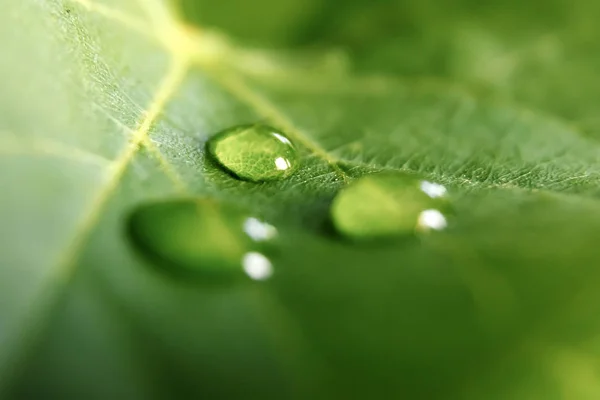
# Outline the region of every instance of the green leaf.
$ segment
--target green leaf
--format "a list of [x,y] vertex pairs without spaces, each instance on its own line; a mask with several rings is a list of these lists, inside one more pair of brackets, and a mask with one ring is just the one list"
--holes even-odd
[[[465,89],[453,74],[447,81],[354,75],[335,54],[323,57],[292,51],[265,51],[239,46],[222,34],[179,21],[190,7],[153,0],[29,0],[7,4],[0,16],[0,46],[6,56],[0,66],[5,88],[0,99],[0,163],[2,239],[0,243],[0,394],[9,398],[298,398],[567,399],[597,399],[600,393],[598,332],[600,250],[596,242],[599,229],[600,145],[550,107],[541,112]],[[179,279],[160,272],[136,252],[127,235],[126,222],[132,210],[144,203],[192,195],[236,205],[278,227],[278,248],[271,254],[274,276],[265,282],[224,286],[200,279]],[[446,232],[356,246],[331,232],[330,204],[340,189],[358,177],[384,170],[415,172],[447,186],[457,215]],[[259,184],[237,180],[206,156],[206,140],[231,126],[263,122],[285,133],[297,147],[302,161],[296,173],[287,179]],[[440,18],[453,25],[453,14],[426,12],[422,18],[432,18],[426,30],[433,33]],[[541,74],[538,79],[566,86],[566,67],[557,66],[557,79]],[[564,42],[579,31],[565,27]],[[452,56],[470,63],[464,53],[452,50]],[[594,68],[593,60],[581,60],[581,68]],[[427,54],[426,40],[414,55]],[[391,61],[377,70],[396,70]]]

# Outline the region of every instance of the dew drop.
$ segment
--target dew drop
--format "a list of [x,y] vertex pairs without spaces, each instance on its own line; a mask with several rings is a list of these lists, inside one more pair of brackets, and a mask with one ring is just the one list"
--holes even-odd
[[254,280],[265,280],[273,274],[272,264],[266,256],[261,253],[261,245],[277,236],[277,228],[250,215],[235,206],[221,203],[206,199],[178,199],[141,205],[132,212],[128,221],[128,230],[130,239],[139,252],[158,267],[176,275],[193,275],[220,278],[231,278],[247,276]]
[[256,182],[284,179],[292,174],[297,167],[299,161],[297,151],[292,143],[284,134],[269,126],[262,124],[242,125],[227,129],[217,134],[209,140],[207,147],[210,154],[222,167],[240,179]]
[[415,175],[396,172],[388,172],[365,176],[353,182],[339,193],[333,201],[331,212],[333,224],[340,233],[348,237],[356,239],[363,239],[410,234],[415,232],[436,231],[445,229],[448,224],[446,215],[450,208],[446,188],[442,185],[424,180]]

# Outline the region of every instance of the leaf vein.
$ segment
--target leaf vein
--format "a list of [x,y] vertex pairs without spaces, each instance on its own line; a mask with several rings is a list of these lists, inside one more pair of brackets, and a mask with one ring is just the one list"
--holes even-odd
[[111,162],[110,160],[100,155],[55,141],[35,138],[33,141],[26,141],[11,139],[7,139],[5,133],[5,137],[0,144],[0,153],[5,155],[24,156],[39,156],[54,157],[62,159],[75,161],[84,164],[89,164],[104,167]]
[[258,114],[263,116],[291,137],[295,141],[303,146],[328,163],[335,172],[342,180],[347,181],[349,176],[338,166],[339,160],[310,138],[282,113],[269,101],[263,97],[241,80],[236,78],[232,75],[227,75],[211,70],[207,71],[235,96],[240,100],[253,108]]
[[126,14],[121,11],[90,0],[70,0],[82,6],[88,10],[103,16],[108,19],[115,21],[128,28],[133,30],[142,35],[147,36],[154,37],[154,35],[149,33],[145,23],[137,18]]
[[59,302],[64,289],[76,272],[78,258],[91,232],[96,225],[102,211],[110,197],[117,187],[129,164],[147,138],[150,130],[154,123],[163,111],[168,102],[178,89],[189,69],[189,58],[174,59],[168,71],[159,85],[155,95],[139,126],[133,134],[129,143],[118,158],[113,162],[111,168],[112,174],[104,185],[99,191],[88,210],[82,218],[81,224],[76,228],[73,240],[64,253],[58,257],[58,261],[49,273],[46,284],[41,288],[23,322],[9,339],[14,342],[5,348],[13,349],[6,362],[0,364],[0,394],[7,387],[12,378],[18,371],[27,354],[35,344],[35,341],[44,325],[43,321],[49,319]]

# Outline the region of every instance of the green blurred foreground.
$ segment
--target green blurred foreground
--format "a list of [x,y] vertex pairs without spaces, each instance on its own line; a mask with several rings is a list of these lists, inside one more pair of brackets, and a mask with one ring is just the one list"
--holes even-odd
[[[257,0],[192,1],[144,0],[5,0],[0,15],[1,74],[3,86],[0,102],[0,399],[309,398],[484,400],[600,400],[600,202],[600,74],[600,3],[592,0],[393,1]],[[379,172],[416,174],[447,187],[454,212],[446,230],[357,242],[340,235],[331,215],[332,199],[357,178]],[[296,144],[293,173],[265,183],[238,180],[235,154],[220,159],[206,155],[207,139],[231,127],[260,123],[272,126]],[[236,228],[249,217],[277,237],[251,250],[253,263],[262,266],[234,279],[210,279],[202,274],[174,274],[157,267],[163,253],[202,269],[215,270],[248,254],[239,244]],[[174,200],[208,205],[187,234],[178,228],[190,218],[146,208]],[[392,223],[400,205],[373,191],[344,207],[390,211]],[[143,256],[131,238],[135,212],[151,212],[137,227],[156,257]],[[375,232],[373,221],[388,227],[385,217],[351,226],[351,231]],[[241,162],[255,161],[250,150],[269,149],[269,145],[243,148]],[[261,180],[267,170],[253,169],[250,180]]]

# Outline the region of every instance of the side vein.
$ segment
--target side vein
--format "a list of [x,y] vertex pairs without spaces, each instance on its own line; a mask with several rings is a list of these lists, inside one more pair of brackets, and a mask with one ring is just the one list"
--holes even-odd
[[11,139],[5,138],[0,141],[0,154],[4,155],[15,156],[48,157],[53,157],[64,160],[74,161],[82,164],[93,165],[105,168],[112,161],[99,155],[74,147],[62,143],[44,139],[35,139],[32,141],[23,141],[16,139]]
[[145,36],[153,37],[154,35],[145,28],[145,22],[134,17],[128,15],[116,9],[88,0],[70,0],[75,3],[79,4],[88,10],[103,16],[108,19],[115,21],[126,27],[135,31]]
[[[110,20],[118,23],[156,41],[155,27],[149,30],[146,26],[145,22],[135,17],[128,15],[117,9],[89,0],[70,0],[81,5],[91,12],[96,13]],[[142,143],[153,155],[160,165],[166,175],[178,190],[183,193],[188,190],[187,186],[172,166],[164,157],[160,150],[156,146],[150,139],[144,136]],[[161,7],[156,1],[138,0],[141,6],[147,13],[154,23],[157,23],[157,16],[165,14],[161,20],[164,27],[170,19],[170,14],[163,12],[168,10],[164,7]],[[158,40],[158,44],[165,44]],[[123,128],[127,130],[131,130],[127,127]]]
[[188,58],[174,58],[169,70],[160,84],[144,118],[133,134],[129,144],[111,166],[111,172],[106,183],[99,191],[91,205],[88,212],[83,216],[81,224],[77,227],[72,243],[60,257],[55,266],[49,272],[45,285],[41,288],[38,296],[34,299],[24,320],[9,339],[12,343],[6,347],[12,350],[0,364],[0,397],[15,376],[19,372],[28,352],[34,347],[37,337],[60,300],[63,290],[75,274],[78,258],[91,232],[96,225],[102,211],[110,197],[117,187],[130,162],[146,139],[153,124],[163,111],[167,103],[177,90],[185,77],[190,64]]
[[121,154],[114,162],[111,168],[112,172],[106,184],[95,199],[86,217],[77,231],[74,243],[62,258],[60,263],[66,271],[59,275],[70,276],[69,271],[75,263],[83,243],[95,225],[105,204],[116,188],[127,167],[141,146],[146,143],[150,129],[163,110],[167,103],[179,87],[187,72],[189,64],[187,59],[174,59],[169,70],[160,84],[144,118],[139,126],[132,135],[130,142]]
[[[170,162],[166,160],[163,154],[157,146],[152,142],[148,136],[146,136],[141,144],[153,155],[159,164],[166,176],[170,179],[177,190],[183,193],[187,192],[189,190],[186,184]],[[135,131],[116,118],[103,108],[99,106],[94,107],[103,114],[107,118],[123,130],[123,134],[133,136]]]

